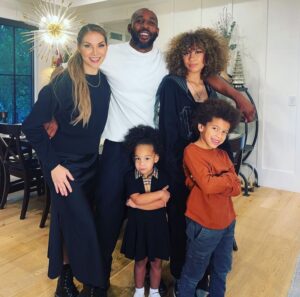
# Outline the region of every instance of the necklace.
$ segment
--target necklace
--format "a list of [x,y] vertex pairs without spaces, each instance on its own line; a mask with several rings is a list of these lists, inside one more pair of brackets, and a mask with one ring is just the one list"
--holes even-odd
[[94,85],[88,81],[88,78],[87,80],[87,84],[92,87],[95,88],[99,87],[101,82],[100,71],[98,71],[98,76],[99,80],[97,84],[95,85]]
[[[207,94],[206,89],[204,84],[199,83],[198,85],[195,83],[191,81],[187,80],[187,84],[191,92],[193,97],[196,102],[204,102],[207,98]],[[193,86],[195,85],[196,87]]]

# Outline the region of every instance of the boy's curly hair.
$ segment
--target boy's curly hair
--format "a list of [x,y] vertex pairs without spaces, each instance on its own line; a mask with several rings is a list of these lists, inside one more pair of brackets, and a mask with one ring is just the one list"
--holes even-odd
[[124,139],[124,144],[127,149],[131,155],[133,155],[137,146],[142,144],[151,145],[152,145],[155,153],[159,155],[160,155],[161,151],[160,138],[158,130],[153,128],[149,126],[141,125],[129,129],[129,130]]
[[191,49],[195,49],[199,48],[203,50],[205,55],[204,58],[205,66],[202,71],[201,78],[204,79],[212,75],[216,75],[226,68],[228,60],[228,47],[225,39],[214,30],[207,28],[198,28],[200,29],[179,34],[171,40],[166,55],[167,68],[171,74],[183,77],[186,77],[187,71],[183,61],[183,56]]
[[223,100],[217,98],[215,99],[210,99],[198,104],[194,112],[193,117],[193,126],[195,130],[199,133],[198,128],[198,124],[206,125],[209,122],[214,118],[220,118],[230,124],[230,132],[239,124],[241,117],[241,112],[234,107],[229,103]]

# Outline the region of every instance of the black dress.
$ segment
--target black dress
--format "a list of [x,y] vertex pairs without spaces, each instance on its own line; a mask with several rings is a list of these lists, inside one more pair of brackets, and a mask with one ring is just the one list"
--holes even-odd
[[[166,211],[166,207],[155,210],[147,211],[129,207],[128,210],[128,220],[122,244],[121,251],[128,258],[138,261],[146,258],[147,256],[150,261],[154,261],[156,257],[163,260],[169,260],[169,235]],[[125,184],[127,197],[135,193],[145,193],[144,185],[142,177],[135,179],[135,171],[129,171],[125,177]],[[168,185],[168,182],[165,174],[161,170],[158,173],[158,179],[152,176],[151,185],[151,192],[157,191]]]
[[[98,154],[100,137],[107,119],[110,96],[110,89],[105,76],[101,73],[94,75],[86,75],[86,80],[95,87],[89,86],[91,101],[91,115],[88,125],[84,127],[81,122],[74,126],[71,122],[77,114],[74,105],[72,95],[72,82],[66,70],[62,75],[42,89],[39,94],[38,99],[29,115],[23,124],[23,131],[35,149],[42,163],[45,177],[51,191],[51,217],[48,252],[49,262],[48,274],[51,279],[60,275],[63,263],[63,244],[66,249],[74,276],[83,283],[95,286],[105,286],[104,281],[102,259],[96,229],[93,210],[91,206],[92,201],[94,177],[98,166]],[[74,177],[74,181],[70,181],[72,191],[66,198],[56,193],[51,177],[51,172],[59,163],[69,170]],[[43,126],[43,124],[55,117],[59,127],[54,137],[50,140]],[[98,86],[99,78],[102,82]]]

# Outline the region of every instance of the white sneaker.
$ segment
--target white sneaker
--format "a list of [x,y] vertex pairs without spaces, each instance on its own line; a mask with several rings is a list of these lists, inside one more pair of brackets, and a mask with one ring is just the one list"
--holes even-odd
[[197,289],[196,292],[196,297],[206,297],[208,294],[208,292],[204,290],[200,289]]
[[140,292],[139,291],[135,291],[134,295],[132,296],[135,297],[145,297],[144,291]]

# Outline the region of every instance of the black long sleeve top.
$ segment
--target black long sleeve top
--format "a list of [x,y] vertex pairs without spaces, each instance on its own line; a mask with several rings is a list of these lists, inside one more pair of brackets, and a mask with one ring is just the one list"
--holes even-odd
[[[50,171],[60,163],[59,152],[66,153],[83,155],[88,154],[98,153],[100,138],[104,128],[107,119],[110,96],[110,89],[105,75],[101,73],[96,75],[86,75],[87,81],[94,86],[89,86],[91,101],[91,115],[88,123],[84,128],[81,121],[75,125],[70,122],[78,115],[78,111],[74,110],[74,104],[72,94],[72,82],[67,71],[66,71],[51,83],[42,88],[38,96],[38,99],[28,117],[24,120],[22,130],[36,151],[45,169]],[[51,120],[55,118],[58,124],[58,129],[54,137],[50,140],[43,125]],[[99,81],[99,77],[101,81],[99,86],[95,87]]]
[[[197,136],[192,127],[192,114],[195,109],[197,104],[202,104],[195,101],[187,86],[186,79],[182,77],[171,75],[167,75],[163,80],[157,93],[160,104],[159,115],[159,130],[164,149],[163,160],[164,167],[169,176],[172,183],[177,183],[184,184],[185,178],[183,167],[183,156],[184,148],[190,143],[196,140]],[[209,98],[216,98],[217,94],[209,85],[205,83],[206,90]]]

